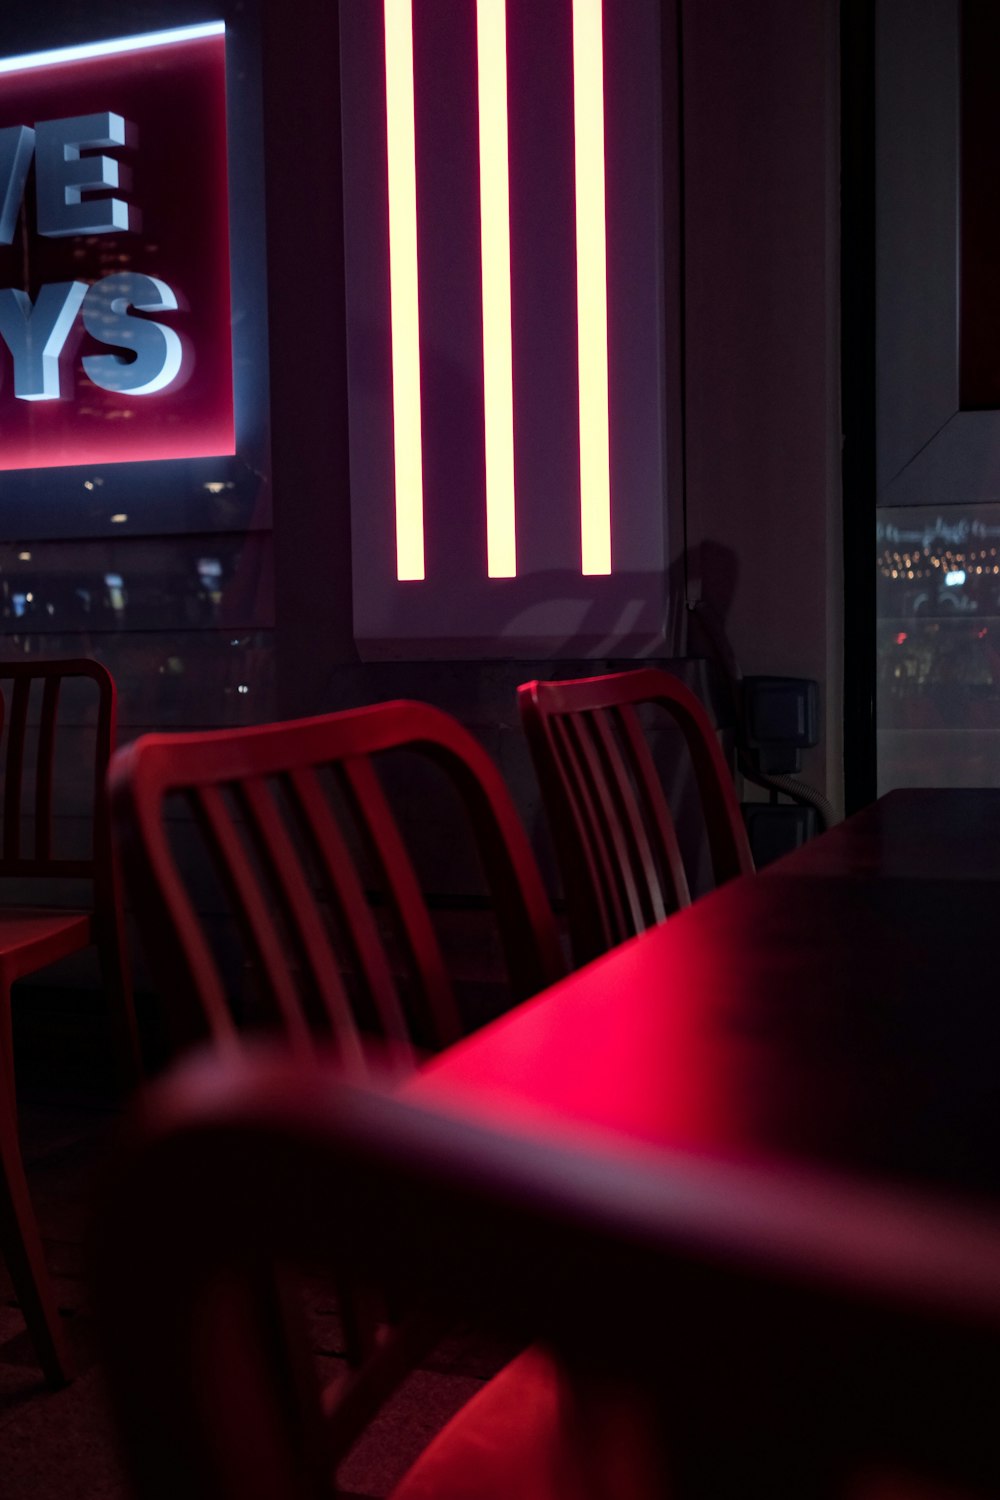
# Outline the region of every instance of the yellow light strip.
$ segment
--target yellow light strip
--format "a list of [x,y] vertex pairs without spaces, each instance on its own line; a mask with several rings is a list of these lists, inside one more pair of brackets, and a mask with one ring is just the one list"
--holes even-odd
[[580,442],[582,574],[607,574],[611,572],[610,464],[604,120],[603,43],[602,0],[573,0],[574,108]]
[[389,237],[397,576],[401,581],[425,578],[421,424],[413,54],[411,0],[384,0]]
[[477,0],[478,78],[485,427],[487,539],[487,569],[489,577],[514,577],[517,570],[513,429],[512,346],[506,36],[506,0]]

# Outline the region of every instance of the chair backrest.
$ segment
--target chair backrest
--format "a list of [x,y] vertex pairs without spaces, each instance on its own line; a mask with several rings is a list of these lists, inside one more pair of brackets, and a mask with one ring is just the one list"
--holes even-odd
[[[106,800],[106,773],[116,734],[116,689],[108,669],[92,659],[0,661],[0,769],[2,773],[2,834],[0,838],[0,877],[86,877],[102,882],[109,872],[110,838]],[[84,843],[71,849],[65,836],[60,838],[61,824],[78,834],[84,813]],[[58,793],[62,787],[68,800],[60,809]],[[64,711],[72,695],[72,713]],[[75,816],[60,818],[69,808]]]
[[753,869],[749,846],[731,776],[710,720],[699,700],[678,678],[657,668],[643,668],[622,673],[561,682],[530,681],[519,688],[519,706],[542,792],[565,889],[575,959],[580,964],[655,923],[690,902],[689,885],[671,812],[636,709],[643,704],[664,708],[682,732],[699,793],[716,884]]
[[[374,764],[381,753],[405,748],[434,763],[457,793],[482,864],[504,952],[513,1000],[535,993],[564,972],[554,922],[526,835],[502,779],[487,754],[455,720],[428,705],[399,701],[307,719],[228,731],[143,736],[115,755],[110,772],[112,810],[130,899],[157,985],[166,998],[176,1045],[207,1036],[228,1047],[238,1042],[240,1001],[233,975],[249,976],[252,992],[246,1000],[258,1023],[282,1031],[294,1046],[309,1051],[319,1036],[360,1061],[362,1029],[379,1035],[405,1054],[412,1041],[429,1050],[448,1044],[464,1030],[442,949],[401,830]],[[212,867],[240,944],[236,963],[227,969],[211,939],[218,928],[197,885]],[[186,805],[187,817],[172,815],[174,793]]]
[[[639,1434],[646,1413],[667,1481],[641,1495],[751,1500],[938,1494],[918,1482],[922,1473],[960,1480],[963,1500],[1000,1493],[1000,1469],[988,1378],[1000,1352],[1000,1222],[995,1215],[964,1215],[947,1202],[847,1184],[767,1162],[729,1162],[506,1131],[470,1115],[468,1101],[440,1114],[391,1094],[342,1082],[328,1070],[262,1054],[228,1060],[198,1058],[153,1085],[127,1133],[100,1214],[97,1265],[110,1385],[138,1500],[318,1500],[335,1494],[330,1455],[344,1451],[328,1421],[303,1341],[274,1321],[272,1266],[328,1263],[349,1278],[366,1277],[446,1321],[456,1316],[521,1339],[539,1337],[556,1352],[566,1383],[566,1418],[593,1416],[595,1440],[606,1406],[593,1392],[636,1398]],[[638,1500],[638,1490],[602,1485],[596,1467],[576,1493],[598,1500]],[[897,1468],[918,1478],[915,1488],[863,1487],[862,1474]]]

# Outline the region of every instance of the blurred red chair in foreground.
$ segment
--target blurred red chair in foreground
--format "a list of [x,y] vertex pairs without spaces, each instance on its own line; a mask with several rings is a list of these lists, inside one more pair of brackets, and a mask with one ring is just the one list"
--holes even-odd
[[[527,838],[499,773],[477,742],[452,717],[421,703],[399,701],[307,719],[233,730],[143,736],[116,754],[109,774],[113,814],[137,924],[167,1011],[175,1046],[209,1037],[227,1049],[237,1044],[241,1018],[282,1034],[301,1052],[325,1036],[345,1058],[362,1064],[362,1033],[381,1038],[406,1060],[414,1045],[433,1050],[456,1040],[464,1030],[440,943],[399,826],[374,765],[383,753],[405,749],[433,763],[458,795],[489,887],[514,1001],[534,994],[564,970],[553,920]],[[236,962],[213,941],[222,927],[203,886],[213,870],[233,928],[222,935],[237,942]],[[172,816],[172,801],[181,800],[189,817]],[[371,904],[373,885],[382,904]],[[249,982],[251,994],[234,992]]]
[[731,775],[709,718],[699,700],[679,679],[657,668],[643,669],[573,681],[525,683],[518,689],[519,707],[537,773],[566,894],[574,959],[582,964],[690,903],[689,885],[671,812],[637,713],[641,704],[662,708],[681,730],[696,780],[716,884],[754,870],[749,845]]
[[943,1500],[1000,1494],[1000,1465],[991,1402],[1000,1345],[1000,1220],[960,1215],[948,1205],[757,1164],[508,1133],[458,1105],[437,1111],[280,1055],[191,1060],[148,1090],[102,1204],[97,1258],[110,1387],[137,1500],[331,1500],[346,1437],[324,1403],[306,1347],[276,1318],[269,1273],[273,1265],[328,1263],[434,1315],[543,1341],[508,1367],[445,1427],[393,1493],[393,1500],[736,1500],[922,1500],[940,1493]]
[[[51,902],[51,882],[73,881],[76,902],[80,902],[76,882],[89,882],[90,904],[84,909],[47,905],[0,905],[0,1141],[5,1182],[0,1190],[0,1242],[39,1357],[49,1381],[57,1382],[67,1374],[66,1359],[20,1161],[16,1117],[15,1069],[12,1036],[12,987],[15,982],[93,944],[97,948],[121,1077],[130,1085],[139,1077],[139,1059],[119,889],[112,853],[105,780],[116,728],[116,697],[113,679],[103,666],[89,659],[0,661],[0,726],[2,730],[2,836],[0,840],[0,877],[16,883],[19,899],[38,887]],[[63,711],[72,698],[72,714]]]

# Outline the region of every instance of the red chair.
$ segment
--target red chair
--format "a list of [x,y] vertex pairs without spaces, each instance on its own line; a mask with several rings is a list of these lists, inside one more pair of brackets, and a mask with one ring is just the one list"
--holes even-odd
[[306,1343],[276,1315],[271,1268],[322,1261],[423,1306],[440,1327],[458,1317],[481,1329],[545,1341],[513,1362],[443,1429],[392,1493],[392,1500],[925,1500],[995,1500],[1000,1484],[989,1379],[1000,1352],[1000,1222],[920,1199],[803,1176],[779,1165],[629,1151],[477,1123],[459,1103],[440,1113],[275,1054],[196,1060],[152,1086],[128,1135],[99,1215],[99,1289],[110,1389],[135,1500],[334,1500],[336,1466],[357,1431],[323,1395]]
[[633,671],[565,682],[528,682],[518,689],[519,708],[540,784],[566,894],[574,958],[581,964],[690,903],[689,886],[672,815],[636,710],[643,704],[662,708],[681,730],[697,785],[716,884],[753,870],[752,857],[730,773],[709,718],[699,700],[679,679],[659,669],[643,668]]
[[[111,800],[135,917],[162,996],[175,1048],[206,1038],[228,1054],[241,1049],[251,1024],[280,1034],[299,1056],[332,1046],[346,1067],[366,1074],[373,1054],[371,1038],[390,1047],[394,1067],[412,1067],[419,1049],[438,1049],[457,1039],[464,1029],[445,959],[409,853],[376,769],[379,756],[405,750],[431,762],[458,795],[487,879],[515,1001],[536,993],[565,972],[554,921],[524,830],[499,773],[478,743],[450,716],[420,703],[396,702],[304,720],[230,731],[146,736],[121,749],[110,769]],[[348,1284],[337,1287],[353,1381],[338,1407],[340,1432],[356,1431],[432,1334],[418,1314],[379,1321],[381,1305]],[[223,923],[206,877],[213,870],[226,905]]]
[[[97,946],[121,1076],[129,1084],[139,1077],[139,1057],[118,881],[112,855],[105,782],[116,726],[116,688],[107,670],[94,660],[0,662],[0,717],[3,777],[0,875],[16,885],[19,899],[39,888],[51,899],[49,881],[89,882],[92,902],[86,909],[21,904],[0,906],[0,1130],[4,1182],[0,1202],[1,1244],[39,1357],[49,1381],[58,1382],[68,1370],[38,1235],[22,1173],[17,1135],[11,1005],[13,983],[91,945]],[[72,718],[63,712],[68,698],[74,700]]]
[[[136,919],[168,1012],[175,1046],[208,1037],[227,1047],[235,1044],[242,1019],[282,1032],[298,1049],[311,1050],[315,1037],[330,1037],[345,1057],[361,1060],[361,1032],[372,1032],[408,1056],[413,1044],[433,1050],[457,1039],[463,1029],[442,950],[409,853],[374,764],[386,752],[405,749],[433,763],[457,792],[487,879],[515,1001],[539,991],[565,970],[552,917],[527,839],[501,777],[485,752],[455,720],[426,704],[400,701],[320,717],[229,731],[144,736],[114,757],[110,779],[112,807]],[[231,926],[221,924],[204,881],[213,869]],[[219,939],[236,943],[227,961]],[[182,803],[179,816],[171,816],[171,801]]]
[[[23,904],[0,906],[0,1007],[5,1045],[9,1037],[12,983],[90,945],[97,946],[120,1072],[130,1084],[140,1076],[139,1057],[119,884],[113,855],[105,783],[116,732],[116,689],[110,674],[99,662],[87,659],[0,662],[0,724],[4,732],[2,751],[3,788],[0,878],[18,882],[18,895],[27,895],[47,881],[89,881],[93,896],[86,910]],[[73,719],[63,711],[69,696],[73,698]],[[3,1045],[4,1056],[10,1061],[10,1047]]]

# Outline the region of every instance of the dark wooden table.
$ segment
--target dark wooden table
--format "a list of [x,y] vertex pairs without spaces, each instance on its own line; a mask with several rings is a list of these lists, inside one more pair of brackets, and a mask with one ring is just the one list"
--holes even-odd
[[[752,879],[734,881],[659,927],[615,950],[432,1062],[414,1091],[425,1097],[458,1097],[487,1114],[572,1122],[653,1144],[758,1159],[785,1159],[982,1195],[1000,1202],[1000,793],[985,793],[983,812],[975,812],[978,793],[898,793]],[[962,839],[946,814],[954,800]]]
[[978,880],[1000,882],[1000,789],[908,789],[891,792],[869,807],[770,866],[763,873],[844,876],[862,875],[887,879],[946,879],[954,881]]
[[[602,1161],[684,1163],[710,1177],[722,1165],[760,1174],[761,1183],[798,1182],[806,1194],[824,1187],[872,1193],[871,1204],[905,1202],[957,1219],[979,1214],[1000,1229],[1000,997],[1000,792],[897,792],[756,877],[732,882],[666,923],[605,956],[441,1056],[406,1093],[418,1101],[513,1131],[527,1141],[568,1144]],[[910,1417],[919,1407],[925,1436],[938,1412],[948,1411],[938,1434],[945,1451],[970,1447],[970,1435],[954,1436],[959,1411],[972,1422],[968,1361],[960,1360],[903,1402]],[[907,1356],[887,1380],[902,1391],[918,1361]],[[850,1240],[855,1220],[829,1222],[829,1244]]]

